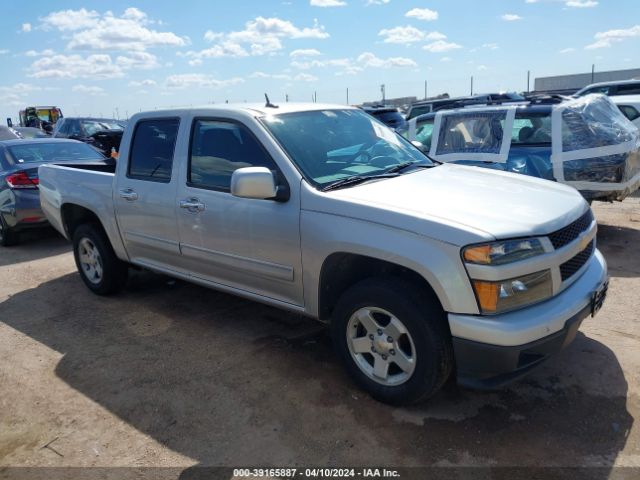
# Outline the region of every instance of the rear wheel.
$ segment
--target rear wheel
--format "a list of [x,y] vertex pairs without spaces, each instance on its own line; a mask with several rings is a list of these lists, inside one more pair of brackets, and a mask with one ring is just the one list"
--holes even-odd
[[74,258],[81,277],[87,287],[95,293],[101,295],[108,295],[121,290],[125,285],[128,273],[128,265],[117,258],[104,231],[99,226],[92,224],[78,226],[73,235]]
[[0,245],[4,247],[12,246],[17,244],[19,240],[19,234],[10,230],[5,221],[0,214]]
[[347,371],[361,387],[378,400],[393,404],[409,404],[426,400],[440,389],[451,373],[453,366],[451,338],[446,321],[446,317],[435,297],[398,278],[387,279],[373,278],[361,282],[352,287],[341,297],[335,310],[331,326],[333,340],[337,351]]

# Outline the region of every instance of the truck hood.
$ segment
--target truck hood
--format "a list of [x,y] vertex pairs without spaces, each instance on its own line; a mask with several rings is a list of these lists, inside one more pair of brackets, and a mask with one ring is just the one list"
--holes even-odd
[[[462,244],[469,241],[469,236],[460,233],[475,234],[477,239],[490,237],[498,239],[547,234],[562,228],[576,219],[588,208],[587,203],[575,189],[558,183],[517,174],[472,167],[449,164],[439,166],[389,179],[371,182],[348,188],[321,193],[325,200],[316,206],[326,205],[325,213],[353,216],[406,229],[451,243]],[[409,221],[408,217],[422,222]],[[326,202],[330,196],[334,201]]]

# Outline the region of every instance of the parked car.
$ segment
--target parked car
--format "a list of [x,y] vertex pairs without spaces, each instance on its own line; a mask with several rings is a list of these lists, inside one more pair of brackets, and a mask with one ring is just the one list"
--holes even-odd
[[629,95],[613,96],[609,97],[612,102],[618,106],[621,111],[636,127],[640,128],[640,94],[638,95]]
[[88,118],[65,117],[59,120],[53,133],[54,138],[69,138],[81,141],[89,144],[101,151],[105,156],[110,156],[113,150],[118,151],[122,137],[125,123],[114,119]]
[[407,121],[396,107],[384,106],[366,106],[361,109],[391,128],[395,129],[403,127]]
[[19,233],[25,230],[42,227],[48,225],[40,207],[38,167],[46,162],[57,161],[91,161],[102,160],[106,158],[87,145],[73,140],[35,139],[18,139],[14,140],[0,141],[0,245],[5,246],[15,245],[19,240]]
[[416,102],[409,107],[406,117],[406,121],[418,116],[429,113],[445,109],[457,108],[463,105],[482,104],[497,102],[520,102],[526,99],[521,95],[513,92],[507,92],[503,93],[483,94],[472,95],[472,96],[437,98]]
[[20,137],[25,139],[42,138],[51,138],[50,134],[40,129],[32,127],[14,127],[14,130],[18,133]]
[[463,384],[495,386],[526,373],[572,340],[582,320],[599,310],[607,289],[607,263],[596,248],[596,222],[586,201],[571,187],[521,175],[433,162],[410,143],[357,108],[316,104],[286,104],[279,107],[241,104],[137,113],[124,131],[120,160],[112,166],[52,164],[39,167],[42,209],[54,227],[73,243],[76,266],[87,288],[102,296],[124,288],[129,265],[142,267],[303,314],[330,324],[333,340],[345,368],[362,388],[381,401],[406,404],[430,397],[455,373]]
[[16,131],[14,128],[0,125],[0,141],[5,140],[7,140],[20,139],[21,137]]
[[609,96],[632,95],[640,95],[640,80],[632,79],[631,80],[617,81],[602,82],[591,84],[581,89],[573,95],[576,97],[584,96],[590,94],[601,94]]
[[436,160],[519,173],[567,184],[577,188],[586,200],[622,200],[640,187],[640,133],[607,97],[600,95],[591,95],[574,99],[559,97],[548,97],[510,106],[474,106],[424,115],[410,121],[407,127],[399,132],[411,141],[415,141]]

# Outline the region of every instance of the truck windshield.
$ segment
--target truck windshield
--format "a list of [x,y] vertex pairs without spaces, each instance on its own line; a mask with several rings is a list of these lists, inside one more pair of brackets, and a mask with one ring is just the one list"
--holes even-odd
[[85,143],[75,142],[66,142],[46,143],[27,143],[23,145],[14,145],[7,148],[13,159],[16,164],[58,161],[67,160],[89,160],[91,161],[104,160],[104,156]]
[[320,188],[345,178],[364,175],[369,176],[381,175],[398,165],[410,164],[433,165],[431,161],[415,147],[384,125],[360,110],[324,110],[289,113],[263,117],[262,121],[309,181]]

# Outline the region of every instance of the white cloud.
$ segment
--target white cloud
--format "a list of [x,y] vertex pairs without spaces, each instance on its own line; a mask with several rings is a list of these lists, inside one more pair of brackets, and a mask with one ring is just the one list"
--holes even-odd
[[116,59],[116,63],[124,69],[129,69],[133,68],[140,69],[150,69],[160,67],[156,56],[150,53],[142,51],[134,51],[125,56],[118,56]]
[[95,86],[88,86],[81,84],[79,84],[72,87],[72,91],[77,93],[86,94],[94,96],[102,96],[106,95],[105,91],[103,88]]
[[67,45],[68,49],[83,50],[135,50],[140,51],[155,47],[179,47],[187,45],[189,41],[187,37],[181,37],[172,32],[162,32],[149,28],[151,22],[145,13],[138,9],[132,7],[126,9],[122,15],[118,17],[109,11],[101,15],[95,10],[90,11],[83,8],[78,10],[65,10],[51,13],[41,19],[42,27],[46,29],[54,28],[64,32],[73,32]]
[[433,21],[438,19],[439,15],[437,11],[431,10],[427,8],[414,8],[406,12],[405,16],[411,18],[415,18],[419,20],[428,21]]
[[29,23],[23,23],[21,27],[21,31],[25,33],[31,32],[32,28],[32,25]]
[[290,52],[289,56],[293,58],[304,57],[318,56],[322,55],[321,52],[316,49],[297,49]]
[[41,19],[42,24],[45,29],[54,28],[63,31],[73,31],[91,28],[97,25],[100,15],[97,11],[93,10],[89,11],[84,8],[77,10],[64,10],[51,13]]
[[423,41],[427,33],[412,26],[406,25],[408,26],[399,26],[388,29],[384,29],[379,32],[378,35],[384,37],[383,43],[408,44]]
[[477,70],[481,71],[485,71],[489,68],[485,65],[481,65],[483,64],[479,65],[478,64]]
[[579,8],[592,8],[597,6],[599,2],[598,1],[590,0],[568,0],[570,1],[566,1],[565,5],[568,7]]
[[586,46],[585,49],[595,49],[611,47],[613,43],[621,42],[627,38],[640,37],[640,25],[636,25],[627,29],[615,29],[596,33],[594,37],[596,41],[591,44]]
[[246,22],[244,30],[225,33],[209,31],[205,32],[204,39],[210,42],[217,42],[211,47],[201,51],[189,51],[184,55],[193,59],[253,56],[273,54],[283,48],[282,39],[300,39],[304,38],[323,39],[328,38],[329,34],[315,21],[313,27],[299,28],[289,21],[274,17],[270,18],[258,17],[253,20]]
[[124,75],[123,70],[120,66],[113,63],[110,56],[106,54],[95,54],[84,57],[76,54],[74,55],[56,55],[48,57],[43,57],[35,61],[29,68],[30,72],[29,76],[36,78],[82,78],[103,79],[121,77]]
[[320,7],[338,7],[345,6],[348,4],[344,1],[340,0],[310,0],[310,4],[311,6]]
[[444,40],[438,40],[423,46],[422,48],[427,51],[434,53],[439,53],[461,48],[462,46],[453,42],[448,42]]
[[43,88],[35,85],[23,83],[19,83],[8,86],[0,86],[0,103],[7,107],[16,107],[18,106],[23,107],[25,103],[24,98],[32,92],[43,90]]
[[523,17],[520,16],[516,14],[505,14],[501,16],[501,19],[505,21],[517,21],[522,20]]
[[428,33],[412,26],[406,25],[408,26],[399,26],[388,29],[384,29],[379,32],[378,35],[384,37],[383,43],[404,44],[406,45],[427,40],[443,40],[447,38],[446,35],[436,31]]
[[402,67],[417,67],[416,62],[411,59],[403,57],[391,57],[384,59],[378,57],[370,52],[366,52],[357,57],[357,61],[364,68],[370,67],[379,68]]
[[365,4],[366,6],[375,5],[381,5],[390,3],[390,0],[367,0],[366,4]]
[[318,80],[318,77],[315,76],[307,73],[300,73],[294,77],[294,80],[299,81],[310,82],[314,82]]
[[33,50],[29,50],[25,52],[25,56],[31,57],[44,56],[50,56],[56,54],[54,53],[56,52],[51,49],[44,49],[46,50],[39,51]]
[[266,73],[261,71],[257,71],[248,76],[251,78],[266,78],[273,79],[284,80],[288,81],[291,80],[291,76],[287,74],[274,74]]
[[443,57],[439,60],[442,62],[450,62],[453,60],[449,57]]
[[484,48],[488,48],[486,49],[494,50],[499,49],[499,47],[497,43],[486,43],[481,46]]
[[210,75],[189,73],[191,74],[178,74],[167,77],[165,83],[168,88],[177,89],[182,89],[190,87],[222,88],[243,83],[245,81],[241,78],[235,77],[230,79],[220,80]]
[[150,86],[154,86],[156,85],[156,81],[151,79],[144,79],[146,80],[138,81],[130,81],[127,86],[133,87]]
[[307,61],[303,62],[295,60],[291,62],[291,67],[301,70],[308,70],[316,68],[332,68],[336,75],[353,75],[362,71],[366,68],[382,68],[405,67],[417,67],[417,63],[412,59],[404,57],[398,57],[380,58],[370,52],[364,52],[355,59],[343,58],[336,59],[316,60]]
[[575,51],[575,48],[569,47],[570,48],[560,49],[558,53],[562,54],[566,54],[571,53]]
[[7,49],[0,49],[0,55],[3,55],[9,53],[9,50]]

